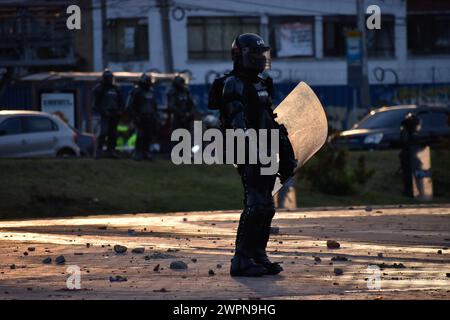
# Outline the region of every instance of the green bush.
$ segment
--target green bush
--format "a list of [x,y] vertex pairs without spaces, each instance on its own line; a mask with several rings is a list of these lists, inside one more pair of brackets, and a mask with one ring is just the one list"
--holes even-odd
[[366,166],[365,157],[359,156],[357,168],[352,168],[349,162],[349,154],[347,149],[338,149],[326,144],[313,159],[305,166],[304,171],[305,176],[311,183],[312,188],[324,193],[336,195],[348,195],[353,194],[368,182],[374,173],[374,170],[367,170]]

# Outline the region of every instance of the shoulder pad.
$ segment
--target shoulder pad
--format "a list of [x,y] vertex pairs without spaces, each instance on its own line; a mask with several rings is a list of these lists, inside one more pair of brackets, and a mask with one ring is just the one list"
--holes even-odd
[[234,76],[230,76],[225,80],[223,92],[223,97],[225,101],[237,100],[241,100],[241,99],[243,95],[244,85],[242,81],[238,78]]
[[95,92],[101,91],[103,88],[102,84],[99,83],[95,85],[92,90]]

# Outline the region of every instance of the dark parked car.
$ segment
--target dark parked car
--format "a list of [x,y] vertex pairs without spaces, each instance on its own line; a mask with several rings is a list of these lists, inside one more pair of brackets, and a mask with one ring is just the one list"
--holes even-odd
[[430,145],[435,146],[443,139],[450,137],[450,107],[439,107],[408,105],[399,105],[401,106],[385,107],[374,110],[354,125],[352,129],[341,132],[333,138],[332,143],[338,146],[345,146],[351,150],[391,149],[400,147],[400,125],[406,114],[410,112],[415,114],[419,117],[421,126],[420,137]]

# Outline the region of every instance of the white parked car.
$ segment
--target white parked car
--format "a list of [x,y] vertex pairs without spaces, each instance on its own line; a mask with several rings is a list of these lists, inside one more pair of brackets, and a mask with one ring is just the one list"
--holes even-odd
[[80,150],[77,144],[77,135],[70,127],[57,117],[44,112],[15,110],[0,111],[0,157],[52,157],[56,156],[61,157],[71,157],[80,155]]

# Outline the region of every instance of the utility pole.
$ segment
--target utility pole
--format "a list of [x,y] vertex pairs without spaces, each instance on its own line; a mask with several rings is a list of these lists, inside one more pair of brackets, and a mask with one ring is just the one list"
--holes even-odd
[[102,27],[102,63],[103,69],[107,68],[108,64],[107,58],[107,30],[106,25],[107,15],[107,11],[106,0],[101,0],[101,7]]
[[360,107],[365,108],[370,108],[370,91],[368,77],[368,61],[367,57],[366,34],[366,22],[365,11],[364,0],[356,0],[357,16],[357,24],[358,28],[361,33],[361,72],[360,95]]
[[171,36],[170,15],[169,17],[170,9],[170,5],[169,0],[157,0],[160,11],[161,24],[162,32],[163,48],[164,52],[165,72],[173,73],[173,56],[172,47]]

